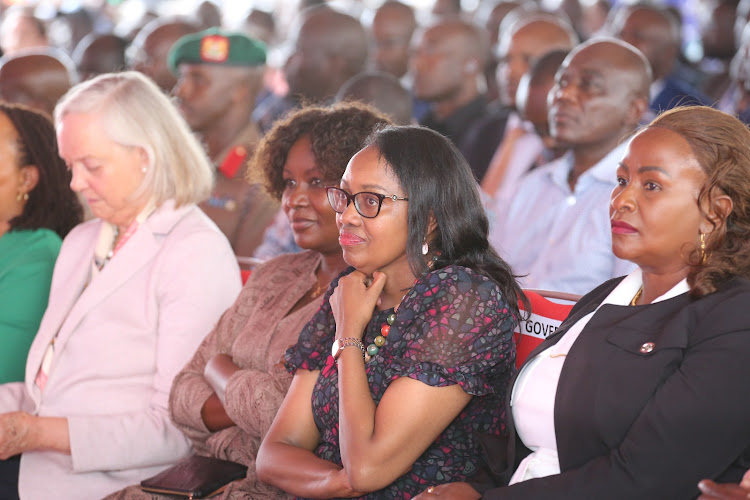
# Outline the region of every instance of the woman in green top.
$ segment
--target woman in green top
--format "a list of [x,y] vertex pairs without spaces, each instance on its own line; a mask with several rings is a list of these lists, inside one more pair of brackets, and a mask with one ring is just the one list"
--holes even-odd
[[54,126],[46,116],[25,107],[0,103],[0,383],[23,380],[27,354],[46,307],[54,264],[63,238],[82,218],[82,208],[76,196],[70,188],[70,174],[58,153]]

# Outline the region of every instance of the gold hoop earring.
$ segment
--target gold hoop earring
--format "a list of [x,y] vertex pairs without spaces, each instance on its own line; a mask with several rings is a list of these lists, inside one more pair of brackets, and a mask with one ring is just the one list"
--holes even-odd
[[23,193],[19,191],[16,198],[19,203],[27,201],[29,197],[28,193]]
[[703,265],[706,263],[707,257],[705,249],[706,244],[705,243],[705,235],[704,233],[700,233],[700,241],[701,261],[701,265]]

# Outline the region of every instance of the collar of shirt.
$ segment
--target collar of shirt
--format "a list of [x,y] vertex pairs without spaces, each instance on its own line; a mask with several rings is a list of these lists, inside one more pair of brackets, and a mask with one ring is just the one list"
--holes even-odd
[[550,164],[555,166],[548,172],[554,183],[559,187],[569,193],[576,194],[586,189],[590,184],[595,182],[609,184],[614,186],[616,182],[616,170],[619,163],[629,142],[629,139],[623,141],[595,164],[584,172],[577,180],[574,192],[571,192],[568,181],[569,175],[573,167],[573,153],[569,151],[561,158]]
[[532,123],[528,121],[523,119],[520,114],[516,111],[511,111],[508,116],[504,133],[504,137],[507,135],[509,130],[516,128],[522,128],[525,132],[530,133],[537,135],[536,131]]
[[231,153],[232,154],[237,146],[244,146],[246,149],[246,153],[250,154],[262,137],[262,134],[259,127],[254,121],[250,121],[240,130],[237,133],[230,143],[212,159],[213,163],[219,168]]
[[511,111],[508,116],[506,123],[505,131],[504,135],[507,135],[508,131],[509,130],[523,126],[523,121],[517,111]]
[[663,79],[654,80],[651,84],[649,90],[649,102],[653,102],[655,98],[659,95],[666,85],[666,80],[662,78]]
[[[621,281],[612,291],[602,303],[603,304],[621,305],[625,306],[630,304],[631,301],[643,284],[642,277],[642,272],[640,268],[636,268]],[[689,287],[686,279],[683,279],[664,294],[658,297],[651,302],[654,303],[670,299],[689,291]]]

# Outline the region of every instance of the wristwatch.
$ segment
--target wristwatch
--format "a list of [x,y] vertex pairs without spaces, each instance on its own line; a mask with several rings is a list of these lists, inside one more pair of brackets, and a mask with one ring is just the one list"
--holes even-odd
[[336,361],[345,347],[356,346],[361,350],[364,357],[366,351],[364,346],[362,342],[355,338],[351,338],[337,339],[332,343],[331,355]]

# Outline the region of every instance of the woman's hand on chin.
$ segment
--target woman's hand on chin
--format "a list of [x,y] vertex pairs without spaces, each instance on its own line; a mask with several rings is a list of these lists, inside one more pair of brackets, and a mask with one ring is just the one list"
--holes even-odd
[[481,495],[468,484],[461,482],[451,483],[430,487],[415,497],[414,500],[427,500],[437,498],[443,498],[453,500],[476,500],[481,498]]
[[380,296],[386,281],[386,274],[375,271],[371,279],[363,273],[355,270],[348,275],[341,278],[329,300],[337,327],[337,338],[351,337],[362,338],[365,328],[371,319],[375,308],[379,302]]

